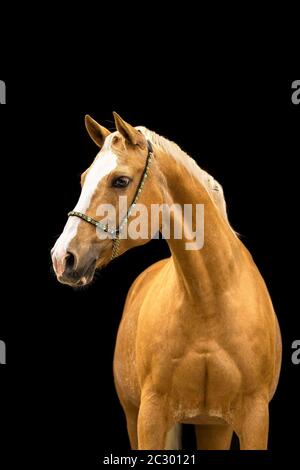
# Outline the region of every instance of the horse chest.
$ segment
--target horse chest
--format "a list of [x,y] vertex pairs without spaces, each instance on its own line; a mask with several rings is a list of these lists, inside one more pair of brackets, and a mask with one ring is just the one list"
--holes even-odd
[[229,410],[232,403],[238,396],[241,386],[241,374],[236,364],[226,351],[219,347],[212,341],[207,341],[197,348],[192,347],[180,357],[176,357],[172,355],[172,351],[166,349],[158,355],[153,355],[153,360],[151,363],[151,371],[152,385],[155,390],[168,394],[170,406],[173,408],[173,413],[181,420],[192,418],[198,414],[219,410],[221,414],[223,410]]

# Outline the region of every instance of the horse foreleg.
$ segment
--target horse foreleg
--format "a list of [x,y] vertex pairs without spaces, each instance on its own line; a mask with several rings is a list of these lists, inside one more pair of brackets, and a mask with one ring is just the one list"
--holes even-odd
[[130,445],[132,450],[138,450],[138,439],[137,428],[138,412],[138,408],[130,405],[128,405],[124,406],[124,408],[125,413],[126,417],[127,425],[128,436],[130,441]]
[[118,382],[115,376],[115,384],[117,393],[122,407],[125,414],[127,425],[127,430],[131,448],[133,450],[137,450],[138,448],[137,424],[139,408],[132,403],[129,399],[124,393],[118,383]]
[[167,433],[169,429],[167,415],[163,399],[155,394],[147,394],[142,397],[138,419],[138,438],[139,450],[161,450],[165,449]]
[[243,414],[239,421],[236,431],[238,435],[240,443],[240,450],[266,450],[268,445],[269,417],[268,403],[260,399],[248,399],[245,403]]
[[233,433],[233,430],[231,426],[227,424],[218,424],[216,425],[196,425],[195,428],[197,444],[197,449],[204,450],[226,450],[230,449],[231,442]]

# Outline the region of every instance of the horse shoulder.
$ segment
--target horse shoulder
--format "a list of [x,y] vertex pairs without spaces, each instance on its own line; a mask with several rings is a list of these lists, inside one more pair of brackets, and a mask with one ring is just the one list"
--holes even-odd
[[139,387],[136,369],[136,338],[139,313],[148,287],[153,279],[169,261],[169,259],[165,259],[157,262],[149,267],[138,276],[132,285],[127,295],[123,313],[118,332],[117,337],[114,358],[114,375],[119,395],[120,394],[127,397],[131,397],[131,401],[138,401],[139,397],[138,391]]

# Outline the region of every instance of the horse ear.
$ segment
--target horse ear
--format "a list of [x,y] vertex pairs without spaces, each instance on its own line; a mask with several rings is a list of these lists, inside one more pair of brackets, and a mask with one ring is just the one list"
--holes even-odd
[[140,139],[140,135],[138,131],[132,126],[124,121],[116,112],[113,112],[116,128],[121,134],[125,139],[125,140],[131,144],[136,145],[139,143]]
[[85,124],[87,131],[91,138],[96,144],[97,146],[101,148],[103,146],[105,139],[110,133],[110,131],[96,122],[95,120],[88,115],[86,115],[85,118]]

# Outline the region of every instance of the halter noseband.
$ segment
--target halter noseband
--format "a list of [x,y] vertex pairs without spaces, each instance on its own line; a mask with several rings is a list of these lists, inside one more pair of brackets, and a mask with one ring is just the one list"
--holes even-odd
[[148,149],[148,153],[146,163],[141,179],[134,196],[133,201],[128,210],[125,216],[120,224],[119,228],[111,229],[106,225],[102,223],[83,213],[76,211],[72,211],[68,213],[68,217],[72,216],[80,218],[88,223],[100,228],[103,231],[110,234],[112,237],[113,244],[111,260],[117,257],[119,253],[119,248],[120,242],[119,235],[124,228],[127,223],[133,209],[136,205],[141,193],[144,186],[145,180],[147,179],[149,170],[153,155],[153,147],[150,141],[147,141]]

